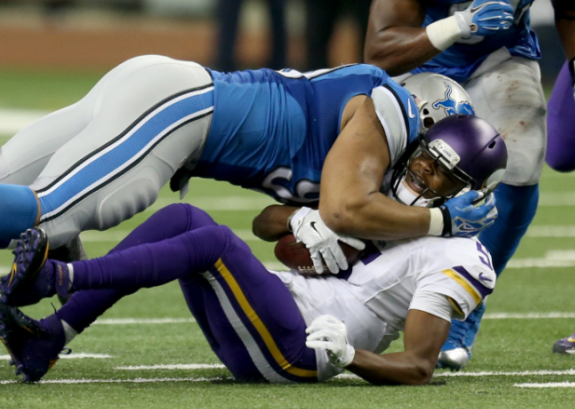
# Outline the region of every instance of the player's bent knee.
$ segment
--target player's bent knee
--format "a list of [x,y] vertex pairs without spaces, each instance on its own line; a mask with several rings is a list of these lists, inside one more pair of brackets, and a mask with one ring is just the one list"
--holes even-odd
[[570,172],[575,170],[575,153],[572,147],[573,147],[572,134],[568,134],[561,129],[551,129],[551,125],[550,123],[548,145],[548,149],[545,158],[546,163],[553,169],[560,172]]
[[546,142],[546,102],[542,89],[538,67],[534,64],[523,64],[514,59],[503,64],[473,80],[469,83],[467,89],[471,96],[477,115],[487,120],[499,131],[506,144],[509,156],[504,182],[516,186],[528,186],[538,183],[541,174],[545,156]]
[[96,222],[97,226],[87,226],[100,230],[104,230],[117,225],[121,222],[128,219],[152,205],[156,200],[158,196],[161,184],[145,172],[141,172],[141,177],[135,177],[128,180],[123,183],[119,183],[109,192],[106,188],[97,196],[98,206],[96,214]]

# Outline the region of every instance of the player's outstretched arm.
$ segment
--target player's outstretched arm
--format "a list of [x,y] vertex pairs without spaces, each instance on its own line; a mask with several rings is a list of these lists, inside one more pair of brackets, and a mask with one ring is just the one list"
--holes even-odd
[[509,0],[475,0],[464,10],[442,19],[436,21],[421,29],[425,16],[425,8],[421,0],[375,0],[372,4],[364,54],[365,61],[383,68],[392,75],[397,75],[410,71],[424,63],[452,45],[458,40],[479,36],[483,37],[493,35],[510,28],[514,19],[514,9],[511,5]]
[[290,232],[288,224],[290,216],[291,216],[300,208],[286,205],[270,205],[263,210],[259,215],[254,218],[252,225],[252,230],[254,235],[265,241],[273,242],[278,240],[283,236]]
[[392,240],[425,236],[430,232],[431,211],[426,208],[405,206],[379,192],[384,175],[390,164],[390,155],[384,130],[376,114],[372,100],[366,96],[345,125],[328,154],[322,170],[319,210],[323,221],[333,232],[363,239]]
[[427,384],[432,377],[440,350],[448,335],[451,323],[443,319],[419,310],[410,310],[408,314],[405,327],[404,338],[405,352],[379,355],[363,350],[356,350],[354,360],[345,368],[374,384],[385,385],[403,384],[416,385]]
[[364,62],[378,66],[387,71],[392,76],[408,72],[421,65],[441,52],[430,41],[425,28],[421,28],[425,15],[425,7],[417,0],[376,0],[372,2],[365,44],[364,55]]

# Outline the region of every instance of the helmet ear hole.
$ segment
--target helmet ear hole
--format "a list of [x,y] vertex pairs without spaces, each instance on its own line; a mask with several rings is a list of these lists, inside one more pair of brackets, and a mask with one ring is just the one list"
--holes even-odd
[[496,144],[496,142],[494,141],[492,143],[491,141],[491,145],[490,143],[488,147],[490,149],[493,149]]
[[433,118],[429,117],[425,117],[423,121],[423,124],[425,128],[429,128],[434,125],[435,122],[434,122]]
[[424,115],[429,115],[429,113],[428,109],[424,109],[423,112]]

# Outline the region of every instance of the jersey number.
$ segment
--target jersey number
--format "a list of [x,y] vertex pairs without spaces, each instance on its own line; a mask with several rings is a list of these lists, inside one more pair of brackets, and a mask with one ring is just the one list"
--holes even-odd
[[479,255],[479,260],[490,269],[493,270],[493,267],[491,263],[490,258],[487,251],[480,242],[477,242],[477,249],[481,255]]

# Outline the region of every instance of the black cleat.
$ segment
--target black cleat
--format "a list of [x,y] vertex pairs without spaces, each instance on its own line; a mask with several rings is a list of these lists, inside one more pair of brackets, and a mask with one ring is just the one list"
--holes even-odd
[[27,316],[17,309],[0,302],[0,340],[4,345],[11,357],[10,365],[16,367],[15,375],[24,375],[24,382],[37,382],[48,372],[59,359],[59,354],[64,347],[65,339],[65,334],[59,319],[54,315],[40,321],[35,320]]
[[37,293],[39,289],[32,291],[39,274],[48,257],[49,245],[46,233],[41,229],[29,229],[21,235],[13,252],[14,256],[14,260],[10,274],[2,279],[0,283],[0,290],[2,293],[2,301],[11,305],[19,306],[33,304],[45,297],[37,297],[36,294],[23,294],[28,292]]

